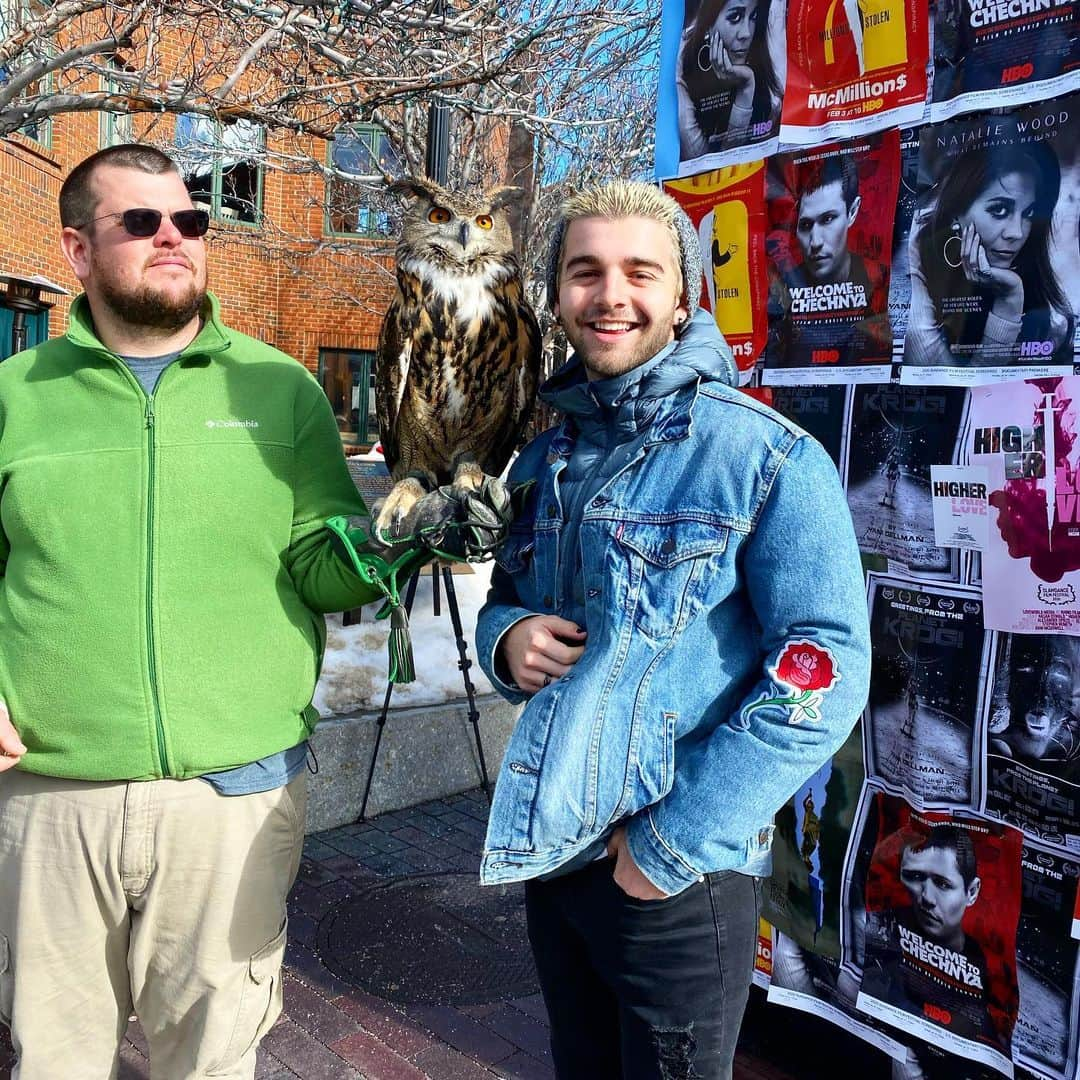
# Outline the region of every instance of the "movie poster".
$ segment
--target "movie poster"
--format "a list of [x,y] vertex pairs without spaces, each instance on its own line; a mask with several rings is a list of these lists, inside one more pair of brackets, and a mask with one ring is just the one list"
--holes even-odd
[[982,555],[981,551],[970,551],[965,553],[965,564],[963,580],[967,583],[982,588]]
[[769,281],[769,329],[762,382],[773,385],[887,382],[891,374],[892,336],[888,315],[890,259],[899,170],[899,134],[892,131],[845,144],[774,156],[768,160],[768,231],[766,239]]
[[1080,89],[1080,30],[1077,4],[1070,0],[937,0],[934,33],[934,76],[930,119],[941,121],[966,112],[1042,101]]
[[881,1025],[856,1011],[855,1004],[859,983],[837,960],[801,946],[794,939],[777,932],[774,943],[773,975],[768,990],[768,1002],[797,1009],[825,1019],[861,1038],[892,1058],[903,1058],[907,1052],[903,1044],[882,1029]]
[[784,98],[780,136],[783,143],[811,144],[857,136],[920,122],[923,116],[927,94],[928,16],[926,4],[915,0],[789,0],[787,90]]
[[684,176],[767,157],[776,151],[786,70],[786,0],[663,0],[655,157],[657,178]]
[[987,476],[985,468],[977,466],[931,465],[931,493],[934,517],[935,541],[939,547],[954,547],[969,552],[980,552],[986,545],[989,513]]
[[1077,411],[1080,377],[1026,380],[972,389],[972,416],[967,446],[970,464],[987,466],[989,478],[990,523],[982,563],[986,627],[1016,632],[1080,634],[1080,444]]
[[814,953],[837,958],[841,957],[840,916],[842,905],[843,867],[852,823],[864,779],[861,733],[856,727],[837,754],[803,784],[788,803],[776,813],[771,876],[762,882],[762,912],[774,927]]
[[955,464],[960,450],[960,433],[966,402],[964,390],[909,387],[888,384],[854,387],[851,397],[850,435],[843,476],[860,551],[886,556],[894,566],[918,577],[957,580],[959,573],[959,550],[935,546],[930,473],[931,464]]
[[1077,882],[1080,869],[1075,859],[1040,845],[1025,843],[1022,854],[1022,901],[1016,941],[1020,1009],[1013,1035],[1013,1057],[1016,1062],[1053,1080],[1072,1080],[1077,1074],[1077,1049],[1080,1021],[1080,974],[1078,970],[1078,942],[1070,936],[1070,924],[1078,893]]
[[779,386],[766,389],[766,402],[778,412],[801,427],[820,442],[839,471],[845,455],[847,442],[847,398],[850,390],[842,384],[821,386]]
[[996,643],[991,682],[986,704],[986,812],[1022,829],[1027,834],[1080,856],[1080,638],[1064,635],[1000,634]]
[[893,355],[895,360],[901,360],[911,301],[911,286],[909,272],[909,242],[912,223],[917,205],[919,148],[920,136],[918,126],[900,131],[900,165],[898,197],[894,221],[888,308],[893,338]]
[[764,990],[768,989],[771,981],[773,969],[773,927],[763,918],[759,918],[758,936],[756,949],[755,962],[752,977],[753,984]]
[[867,872],[864,892],[866,911],[863,967],[857,1008],[890,1025],[1011,1076],[1011,1042],[1019,1005],[1016,940],[1021,901],[1021,833],[1002,824],[952,814],[915,811],[900,798],[877,794],[877,837]]
[[975,765],[980,753],[979,722],[986,650],[978,592],[960,587],[925,583],[918,584],[870,573],[869,597],[873,678],[863,720],[867,778],[903,794],[916,806],[977,806],[980,795]]
[[747,382],[765,346],[767,331],[767,275],[764,253],[766,222],[765,189],[765,162],[757,161],[667,182],[663,189],[678,201],[698,230],[704,272],[700,298],[702,307],[712,312],[720,329],[733,352],[743,382]]
[[983,115],[920,128],[919,203],[908,246],[911,302],[901,374],[902,383],[970,386],[1008,379],[1071,374],[1080,290],[1077,205],[1080,192],[1077,157],[1080,146],[1080,98],[1075,95],[998,115]]

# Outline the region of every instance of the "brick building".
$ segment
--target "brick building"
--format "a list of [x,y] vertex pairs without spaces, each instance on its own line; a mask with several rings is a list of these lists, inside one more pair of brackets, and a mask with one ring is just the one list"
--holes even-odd
[[[208,238],[211,289],[219,296],[229,324],[294,356],[320,378],[333,404],[346,442],[366,442],[374,433],[371,373],[380,322],[393,290],[393,245],[389,215],[367,189],[324,175],[317,166],[331,164],[346,171],[391,152],[378,129],[362,125],[343,130],[334,141],[271,135],[266,147],[262,130],[243,121],[228,127],[197,116],[117,115],[81,112],[62,114],[0,140],[0,271],[27,277],[38,273],[76,293],[79,286],[60,253],[57,199],[62,180],[76,163],[101,147],[118,142],[145,140],[181,148],[178,159],[195,202],[210,209],[213,221]],[[70,297],[60,297],[51,312],[29,318],[29,343],[65,332]],[[0,359],[10,352],[10,312],[0,309]],[[265,167],[266,156],[294,164],[291,168]]]

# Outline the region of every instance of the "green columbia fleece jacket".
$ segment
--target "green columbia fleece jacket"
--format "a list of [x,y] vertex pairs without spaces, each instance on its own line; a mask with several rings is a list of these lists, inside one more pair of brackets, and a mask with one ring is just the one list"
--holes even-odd
[[87,300],[81,295],[72,306],[69,332],[0,363],[0,694],[28,751],[20,766],[30,772],[84,780],[184,778],[248,763],[297,744],[311,732],[318,717],[311,703],[326,636],[322,612],[348,609],[380,596],[333,555],[324,524],[328,516],[365,513],[343,459],[338,431],[326,396],[305,368],[279,351],[221,325],[217,300],[208,296],[201,333],[165,371],[149,399],[130,370],[95,337]]

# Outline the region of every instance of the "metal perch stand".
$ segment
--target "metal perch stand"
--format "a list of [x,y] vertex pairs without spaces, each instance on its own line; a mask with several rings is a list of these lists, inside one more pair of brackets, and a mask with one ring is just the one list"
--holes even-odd
[[[479,725],[479,713],[476,706],[475,689],[469,674],[472,662],[469,658],[450,564],[437,560],[431,564],[433,595],[433,616],[440,617],[440,570],[459,656],[458,667],[461,672],[468,706],[468,720],[472,726],[478,757],[482,786],[489,805],[491,801],[490,785]],[[357,821],[364,821],[375,768],[395,684],[388,681],[382,707],[377,720],[377,730],[369,764],[360,813]],[[410,615],[422,567],[415,572],[408,583],[404,603],[406,613]]]

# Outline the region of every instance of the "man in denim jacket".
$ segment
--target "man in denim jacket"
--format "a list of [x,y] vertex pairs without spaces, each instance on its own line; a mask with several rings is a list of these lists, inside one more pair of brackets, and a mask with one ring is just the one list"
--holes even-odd
[[866,701],[869,661],[868,621],[858,550],[836,470],[817,441],[736,389],[732,354],[707,313],[695,314],[701,267],[696,233],[675,202],[649,185],[620,182],[571,198],[556,225],[549,262],[548,297],[576,353],[541,392],[566,418],[523,450],[511,473],[511,483],[533,482],[502,549],[477,629],[479,661],[504,697],[526,704],[507,748],[492,807],[481,873],[484,883],[526,880],[529,930],[551,1023],[553,1054],[559,1078],[728,1077],[753,965],[757,927],[756,877],[768,872],[773,814],[844,741]]

